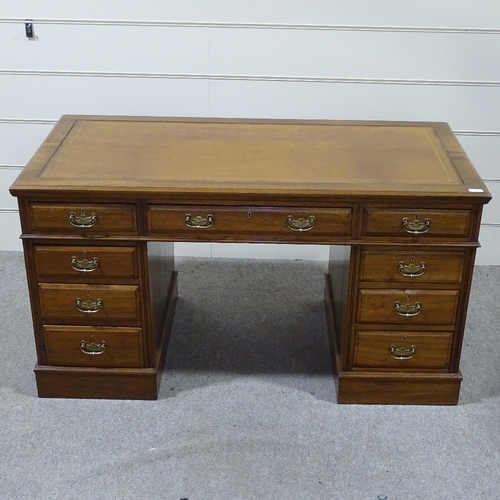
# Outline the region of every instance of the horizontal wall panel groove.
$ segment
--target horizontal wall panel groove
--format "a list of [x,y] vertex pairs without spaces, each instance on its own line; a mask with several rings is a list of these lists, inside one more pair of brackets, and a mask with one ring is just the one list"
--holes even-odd
[[34,124],[49,125],[53,125],[57,123],[57,119],[33,119],[27,118],[29,119],[19,118],[7,118],[3,117],[5,118],[0,118],[0,124]]
[[484,137],[500,137],[500,131],[472,131],[458,130],[454,130],[454,134],[458,136]]
[[27,76],[50,77],[115,78],[142,79],[204,80],[226,81],[271,82],[298,83],[350,84],[375,85],[435,86],[472,87],[489,87],[500,88],[500,81],[475,81],[412,79],[372,78],[328,77],[289,76],[281,75],[205,74],[173,73],[150,73],[128,72],[82,71],[52,70],[19,70],[1,69],[0,76]]
[[171,1],[143,0],[142,2],[89,0],[82,2],[69,2],[65,0],[51,0],[45,3],[38,0],[2,0],[1,18],[22,19],[27,17],[31,19],[120,20],[127,22],[147,22],[151,20],[181,22],[241,24],[316,25],[401,26],[439,26],[463,28],[473,27],[489,29],[499,28],[497,6],[496,0],[442,0],[435,2],[420,0],[413,2],[399,2],[395,0],[379,0],[373,3],[362,0],[339,1],[323,0],[316,0],[309,2],[292,2],[288,0],[255,0],[251,2],[236,2],[232,0],[205,0]]
[[[500,29],[496,28],[457,27],[435,26],[406,26],[354,25],[275,23],[212,22],[175,21],[100,19],[69,19],[29,18],[35,24],[66,25],[108,26],[139,27],[143,26],[154,27],[209,28],[226,29],[251,29],[284,30],[326,31],[401,32],[459,34],[470,35],[476,34],[487,35],[500,35]],[[26,18],[0,18],[0,23],[11,24],[18,24],[26,22]]]

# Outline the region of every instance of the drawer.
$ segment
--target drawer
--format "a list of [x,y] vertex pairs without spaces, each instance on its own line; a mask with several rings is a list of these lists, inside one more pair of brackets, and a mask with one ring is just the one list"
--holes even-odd
[[37,245],[34,249],[35,265],[38,278],[71,277],[82,277],[86,280],[94,278],[122,278],[134,279],[138,277],[137,252],[136,247],[65,246]]
[[465,257],[465,252],[447,252],[411,250],[402,251],[389,250],[385,251],[375,250],[364,250],[362,254],[360,280],[365,281],[391,281],[402,282],[411,281],[429,283],[437,282],[446,283],[460,283],[462,279]]
[[41,313],[44,323],[51,323],[62,324],[73,323],[97,325],[101,324],[140,325],[140,310],[139,287],[130,285],[82,285],[41,283],[38,285],[39,291]]
[[402,290],[380,289],[360,289],[358,303],[358,322],[363,323],[422,324],[433,324],[450,325],[454,324],[457,310],[459,290]]
[[30,216],[31,232],[37,233],[80,234],[121,235],[132,235],[137,234],[137,226],[136,207],[132,204],[65,204],[31,203],[30,208]]
[[469,235],[469,230],[471,223],[471,210],[443,210],[421,209],[393,209],[367,208],[364,213],[363,232],[364,236],[389,236],[430,238],[437,237],[449,237],[466,239]]
[[50,325],[43,328],[47,361],[49,365],[58,366],[102,367],[119,368],[144,367],[142,348],[142,330],[138,328],[121,328],[61,326]]
[[265,241],[267,237],[279,238],[284,240],[305,241],[320,241],[337,237],[351,237],[352,208],[310,209],[302,208],[225,207],[195,206],[181,206],[151,205],[148,210],[148,228],[150,234],[163,234],[171,236],[179,235],[184,239],[193,240],[210,238],[210,234],[221,237],[237,238],[238,233],[242,239],[247,239],[250,234],[252,240]]
[[448,369],[452,343],[452,332],[435,332],[431,333],[411,332],[356,331],[353,361],[353,367],[358,368],[431,369]]

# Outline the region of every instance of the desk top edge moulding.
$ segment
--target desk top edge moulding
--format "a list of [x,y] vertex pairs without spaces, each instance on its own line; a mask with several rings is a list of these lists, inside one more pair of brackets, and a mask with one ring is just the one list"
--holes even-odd
[[325,306],[338,403],[457,405],[462,377],[459,365],[482,208],[492,198],[448,124],[430,122],[271,120],[64,115],[9,190],[18,200],[38,362],[35,369],[39,397],[157,399],[177,297],[177,274],[174,268],[173,245],[175,241],[316,244],[330,245],[329,271],[325,278]]

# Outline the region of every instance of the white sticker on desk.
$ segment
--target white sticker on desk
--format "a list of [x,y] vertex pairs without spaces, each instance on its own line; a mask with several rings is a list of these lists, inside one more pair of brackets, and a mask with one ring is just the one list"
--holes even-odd
[[479,188],[469,188],[468,192],[480,193],[484,192],[484,190]]

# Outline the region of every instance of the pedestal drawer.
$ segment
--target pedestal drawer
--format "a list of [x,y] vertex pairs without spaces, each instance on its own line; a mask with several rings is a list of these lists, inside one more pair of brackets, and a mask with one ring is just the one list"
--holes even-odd
[[138,277],[137,256],[137,247],[107,247],[85,246],[68,246],[36,245],[34,249],[35,263],[38,278],[73,277],[82,277],[86,280],[94,278],[126,278],[133,279]]
[[33,203],[30,207],[30,224],[32,233],[55,233],[59,234],[132,235],[137,234],[137,227],[136,206],[131,204],[91,204],[85,203],[65,204]]
[[402,290],[380,289],[360,289],[358,304],[358,322],[363,323],[421,324],[430,324],[451,325],[455,323],[459,292],[458,290]]
[[246,239],[250,238],[257,241],[264,241],[268,239],[278,239],[298,241],[322,241],[326,238],[347,237],[351,236],[351,222],[352,212],[351,208],[325,208],[325,209],[297,207],[281,208],[243,207],[178,206],[153,205],[148,208],[148,227],[150,234],[165,234],[171,236],[178,236],[185,240],[210,239],[211,235],[222,236],[226,239],[237,238],[239,234]]
[[384,368],[407,369],[413,368],[424,369],[448,369],[452,342],[452,332],[435,332],[431,333],[409,332],[357,331],[355,337],[355,344],[353,362],[353,368]]
[[139,287],[131,285],[82,285],[39,283],[39,291],[41,311],[43,322],[61,324],[73,323],[99,325],[99,324],[140,325],[140,310]]
[[465,252],[422,251],[417,249],[406,250],[364,250],[361,259],[361,267],[360,280],[373,282],[380,281],[402,282],[411,281],[427,283],[439,282],[444,283],[461,283],[465,256]]
[[131,368],[144,366],[142,348],[142,330],[138,328],[121,328],[58,326],[51,325],[43,327],[46,353],[48,364],[54,366],[108,367],[113,368]]

